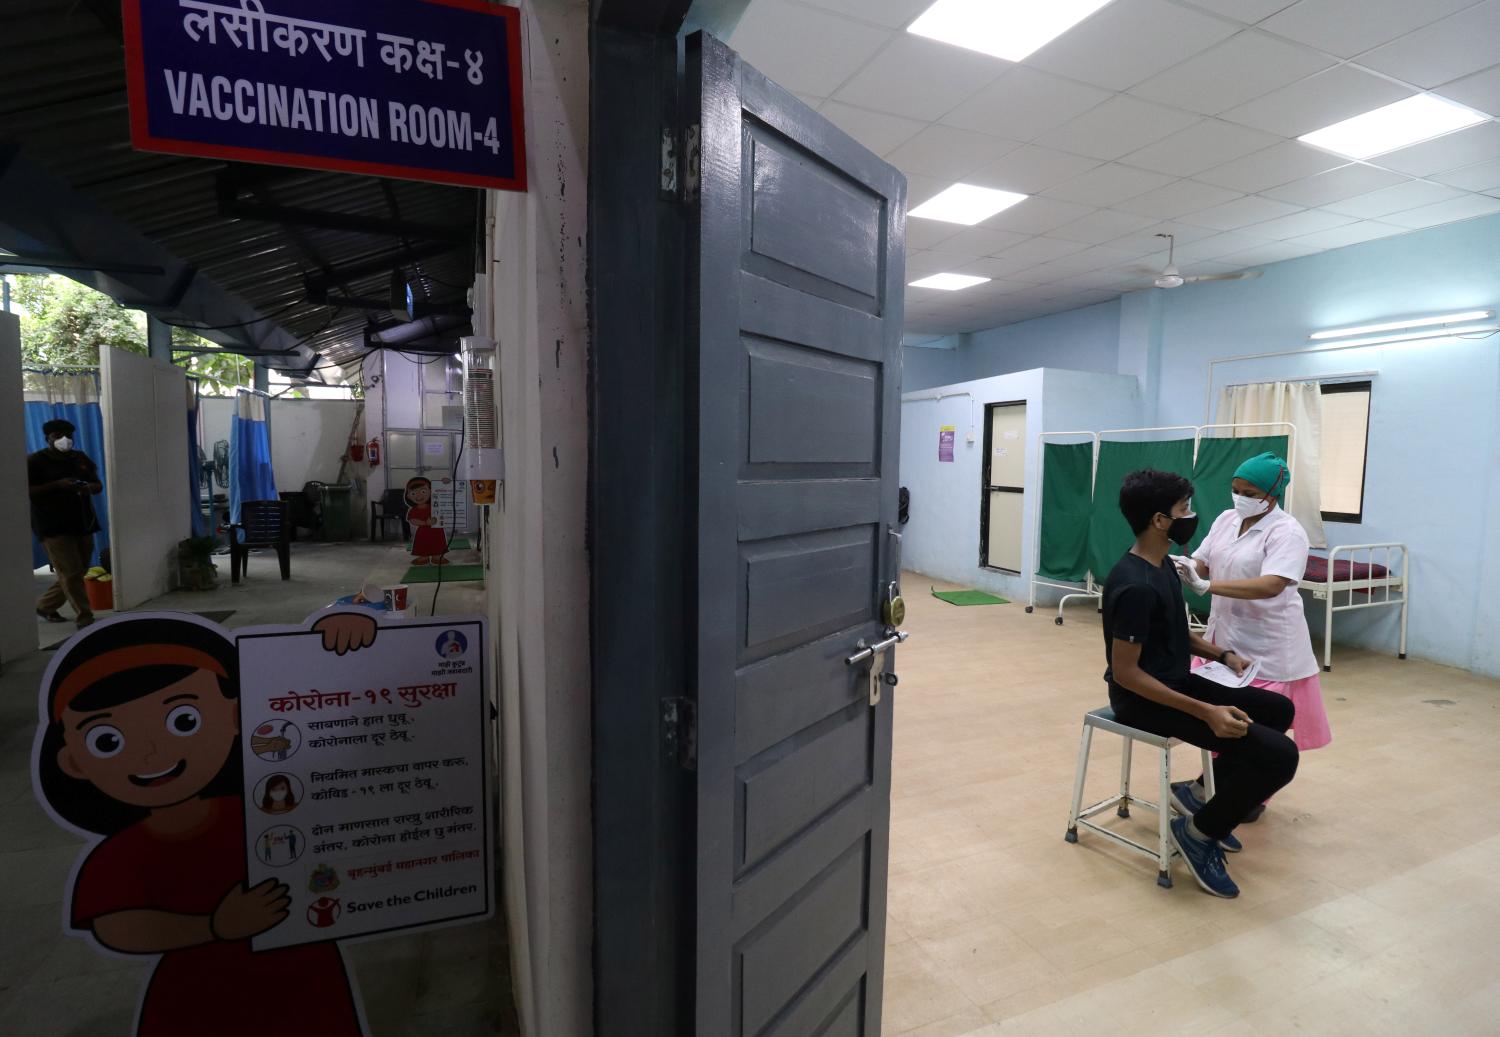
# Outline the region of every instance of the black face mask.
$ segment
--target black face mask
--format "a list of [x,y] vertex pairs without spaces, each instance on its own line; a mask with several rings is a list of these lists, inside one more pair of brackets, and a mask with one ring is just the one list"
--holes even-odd
[[1188,516],[1173,518],[1167,534],[1172,542],[1180,546],[1184,546],[1192,539],[1198,528],[1200,518],[1195,514]]

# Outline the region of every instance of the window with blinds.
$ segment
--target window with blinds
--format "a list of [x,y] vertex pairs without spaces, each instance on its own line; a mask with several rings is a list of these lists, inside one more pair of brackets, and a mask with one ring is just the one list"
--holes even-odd
[[1322,404],[1321,478],[1320,485],[1322,516],[1325,521],[1355,523],[1362,521],[1371,392],[1371,382],[1326,383],[1321,387]]

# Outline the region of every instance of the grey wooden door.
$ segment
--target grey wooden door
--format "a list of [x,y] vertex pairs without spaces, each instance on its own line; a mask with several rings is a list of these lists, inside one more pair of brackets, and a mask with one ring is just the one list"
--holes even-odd
[[879,1034],[884,947],[893,694],[872,707],[863,671],[844,662],[860,642],[885,638],[881,601],[897,575],[896,527],[905,196],[905,178],[714,40],[701,34],[688,41],[688,111],[700,114],[701,180],[689,235],[689,364],[695,365],[696,583],[697,812],[696,1032],[705,1037]]

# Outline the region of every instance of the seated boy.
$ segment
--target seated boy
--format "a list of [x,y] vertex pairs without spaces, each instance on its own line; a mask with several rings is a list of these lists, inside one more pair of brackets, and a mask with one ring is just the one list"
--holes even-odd
[[[1287,697],[1253,688],[1231,689],[1190,673],[1191,654],[1217,660],[1241,673],[1249,663],[1230,648],[1220,648],[1189,630],[1179,575],[1168,556],[1172,544],[1187,545],[1196,530],[1197,517],[1191,510],[1192,483],[1179,475],[1144,469],[1125,476],[1120,492],[1120,508],[1137,537],[1134,547],[1114,566],[1103,589],[1103,620],[1110,702],[1120,723],[1216,751],[1216,795],[1193,814],[1171,820],[1172,839],[1204,891],[1231,899],[1239,890],[1228,874],[1222,850],[1242,848],[1231,833],[1253,809],[1291,781],[1298,765],[1298,750],[1285,732],[1291,727],[1295,709]],[[1182,812],[1181,801],[1197,802],[1177,795],[1172,806]]]

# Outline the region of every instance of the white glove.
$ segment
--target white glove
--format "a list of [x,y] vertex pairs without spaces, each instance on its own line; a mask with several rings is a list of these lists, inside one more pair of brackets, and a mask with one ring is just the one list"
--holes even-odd
[[1209,595],[1210,587],[1210,580],[1200,575],[1198,571],[1196,561],[1190,558],[1181,556],[1171,556],[1171,560],[1177,568],[1182,582],[1198,595]]

